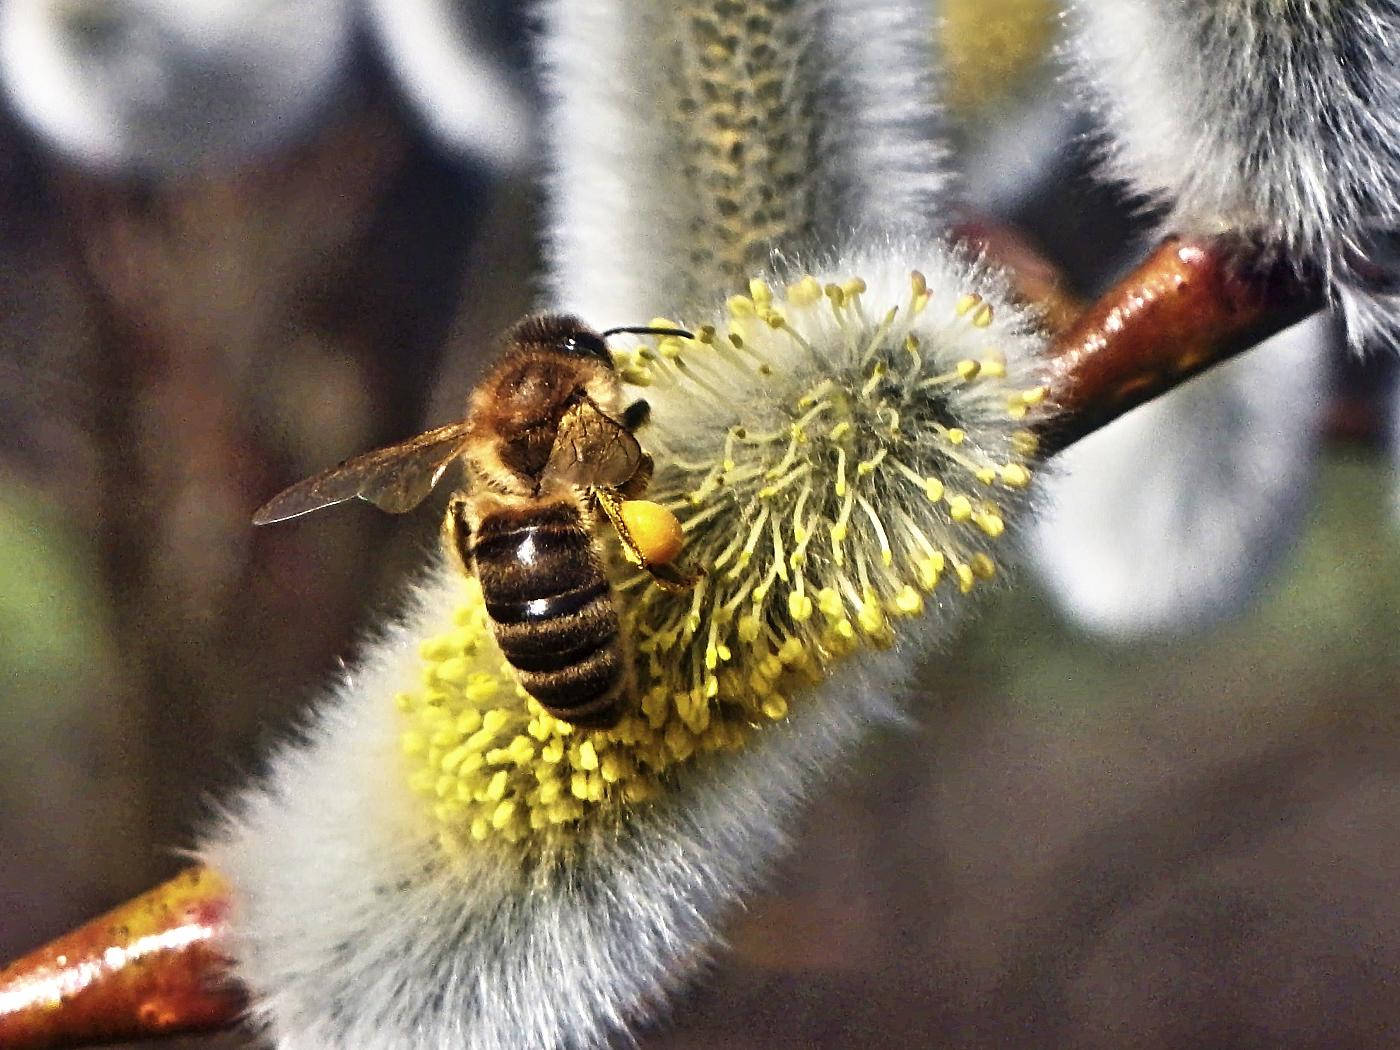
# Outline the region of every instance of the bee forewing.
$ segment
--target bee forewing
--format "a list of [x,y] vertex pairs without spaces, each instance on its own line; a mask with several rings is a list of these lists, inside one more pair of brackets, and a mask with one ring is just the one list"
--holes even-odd
[[400,444],[362,454],[320,474],[289,487],[260,508],[253,517],[254,525],[264,525],[300,516],[356,497],[361,498],[390,513],[402,513],[414,508],[426,498],[453,460],[463,451],[468,423],[458,422],[427,432]]
[[556,438],[543,477],[578,485],[618,487],[633,477],[645,455],[635,437],[620,423],[609,416],[591,399],[584,397],[568,409],[560,419]]

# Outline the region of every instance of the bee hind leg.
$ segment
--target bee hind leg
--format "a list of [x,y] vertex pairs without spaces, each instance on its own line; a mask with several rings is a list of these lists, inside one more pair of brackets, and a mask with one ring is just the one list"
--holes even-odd
[[[665,564],[649,561],[643,553],[622,516],[621,507],[626,492],[597,488],[591,491],[595,501],[609,521],[618,537],[626,560],[647,573],[658,586],[669,592],[679,593],[691,590],[704,575],[704,570],[696,568],[684,569],[673,564]],[[648,479],[650,474],[650,460],[648,456],[646,463]]]
[[682,568],[673,564],[648,564],[641,566],[659,587],[671,593],[683,593],[692,590],[705,574],[704,570],[697,567]]

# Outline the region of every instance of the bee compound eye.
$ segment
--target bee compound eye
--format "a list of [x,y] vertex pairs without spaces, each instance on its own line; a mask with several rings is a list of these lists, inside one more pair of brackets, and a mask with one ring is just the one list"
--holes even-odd
[[565,352],[573,355],[596,358],[611,365],[611,357],[603,340],[596,335],[586,332],[578,332],[566,338],[564,345]]

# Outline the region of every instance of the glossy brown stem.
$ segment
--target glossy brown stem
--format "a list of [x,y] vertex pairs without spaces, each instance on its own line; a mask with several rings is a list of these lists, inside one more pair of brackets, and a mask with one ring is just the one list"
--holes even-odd
[[206,868],[193,868],[17,961],[0,974],[0,1046],[7,1050],[76,1047],[142,1038],[208,1031],[229,1026],[238,1018],[244,1004],[241,994],[225,977],[226,959],[220,947],[227,931],[228,887],[221,877]]
[[1193,240],[1167,238],[1147,259],[1075,319],[1054,339],[1049,364],[1048,397],[1057,408],[1041,429],[1043,453],[1053,454],[1138,406],[1312,314],[1326,305],[1322,284],[1284,265],[1262,267],[1256,254],[1233,238]]

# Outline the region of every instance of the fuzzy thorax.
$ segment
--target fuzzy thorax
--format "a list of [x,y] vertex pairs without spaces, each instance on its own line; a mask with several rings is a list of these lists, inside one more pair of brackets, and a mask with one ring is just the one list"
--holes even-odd
[[583,821],[653,800],[681,766],[745,746],[765,726],[782,719],[846,657],[860,649],[890,647],[906,622],[913,631],[937,634],[964,596],[997,574],[1003,535],[1023,502],[1037,455],[1031,424],[1045,396],[1035,376],[1034,337],[1024,316],[999,303],[1000,290],[986,272],[945,260],[920,272],[874,260],[845,274],[753,281],[690,339],[669,336],[616,354],[621,375],[653,404],[653,421],[640,435],[658,464],[648,496],[680,517],[687,541],[682,560],[705,574],[688,594],[662,591],[613,551],[611,564],[625,634],[633,644],[634,686],[630,708],[612,730],[581,730],[550,717],[519,687],[493,640],[478,589],[471,587],[450,631],[421,642],[421,687],[398,695],[411,788],[429,805],[440,840],[451,852],[474,840],[567,842]]

